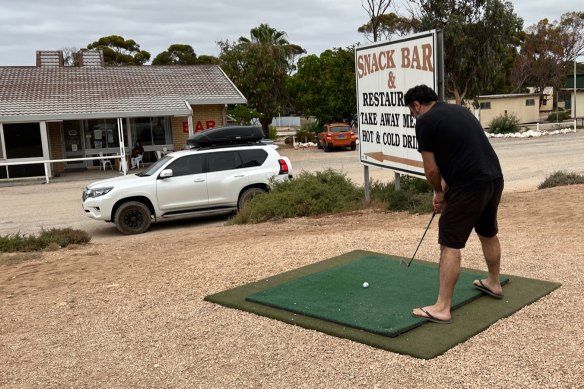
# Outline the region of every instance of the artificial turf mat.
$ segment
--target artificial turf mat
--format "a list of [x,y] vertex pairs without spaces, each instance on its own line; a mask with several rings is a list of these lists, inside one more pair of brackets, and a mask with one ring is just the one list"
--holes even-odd
[[[259,292],[248,296],[246,300],[345,325],[388,336],[393,337],[425,323],[426,319],[416,318],[411,315],[411,308],[430,305],[435,302],[437,291],[437,269],[435,265],[424,262],[420,262],[406,270],[400,266],[400,258],[388,258],[375,253],[349,263],[315,273]],[[456,287],[451,306],[455,309],[479,297],[484,294],[472,286],[473,280],[483,277],[484,273],[462,270]],[[509,280],[503,276],[500,281],[505,285]],[[365,280],[371,285],[366,289],[362,285]]]
[[[401,258],[372,252],[358,250],[336,257],[245,285],[207,296],[204,300],[258,314],[387,350],[426,359],[435,357],[483,330],[496,321],[511,314],[556,289],[561,284],[513,276],[502,276],[503,280],[511,280],[504,288],[505,298],[498,300],[485,296],[471,287],[472,280],[483,277],[485,273],[474,270],[463,269],[456,288],[453,304],[457,309],[452,311],[452,324],[435,324],[409,316],[412,308],[431,304],[435,301],[437,290],[437,264],[416,260],[409,269],[400,268],[399,262]],[[371,285],[366,289],[361,286],[365,280]]]

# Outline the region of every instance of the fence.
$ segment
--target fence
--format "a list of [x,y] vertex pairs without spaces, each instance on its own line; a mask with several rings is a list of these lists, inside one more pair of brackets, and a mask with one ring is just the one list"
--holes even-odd
[[49,182],[50,163],[70,162],[94,160],[117,159],[121,159],[120,164],[121,170],[125,176],[127,172],[127,165],[125,157],[119,154],[116,155],[111,155],[94,157],[72,158],[62,159],[46,160],[42,160],[18,162],[0,162],[0,167],[7,166],[19,165],[40,164],[40,163],[44,164],[45,178],[47,185]]

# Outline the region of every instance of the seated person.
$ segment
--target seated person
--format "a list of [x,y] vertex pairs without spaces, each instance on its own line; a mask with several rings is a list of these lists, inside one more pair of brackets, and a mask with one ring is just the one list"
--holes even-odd
[[138,163],[142,158],[144,153],[144,149],[142,145],[140,140],[138,140],[132,150],[131,155],[131,166],[130,170],[135,169],[136,169]]

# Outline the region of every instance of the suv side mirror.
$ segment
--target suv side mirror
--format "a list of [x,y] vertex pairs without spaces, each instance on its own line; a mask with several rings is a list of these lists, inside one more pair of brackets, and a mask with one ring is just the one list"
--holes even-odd
[[165,169],[160,173],[159,178],[162,179],[169,178],[173,176],[173,172],[172,169]]

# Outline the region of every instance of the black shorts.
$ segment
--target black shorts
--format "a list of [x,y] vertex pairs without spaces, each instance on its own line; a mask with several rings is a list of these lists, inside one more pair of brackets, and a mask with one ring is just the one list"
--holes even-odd
[[472,230],[474,228],[477,234],[486,237],[492,237],[498,234],[497,212],[503,189],[504,183],[502,178],[470,188],[450,189],[445,193],[445,205],[439,221],[439,243],[444,246],[456,249],[464,248]]

